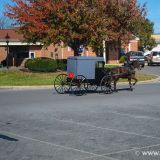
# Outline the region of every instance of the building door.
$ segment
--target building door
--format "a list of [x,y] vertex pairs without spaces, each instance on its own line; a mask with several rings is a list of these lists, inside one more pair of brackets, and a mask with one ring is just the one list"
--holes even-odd
[[27,46],[10,46],[10,53],[12,53],[12,62],[15,62],[11,64],[17,66],[20,66],[25,62],[23,61],[27,58],[29,58],[29,47]]
[[35,57],[35,52],[30,51],[29,53],[29,57],[30,59],[34,59]]

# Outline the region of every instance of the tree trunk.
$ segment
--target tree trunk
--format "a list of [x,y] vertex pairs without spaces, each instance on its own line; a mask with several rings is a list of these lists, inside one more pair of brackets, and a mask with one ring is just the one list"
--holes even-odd
[[75,40],[71,45],[71,49],[72,48],[74,52],[74,56],[79,56],[79,49],[81,45],[81,43],[80,42]]
[[79,52],[78,51],[79,47],[77,48],[72,49],[74,50],[74,56],[79,56]]

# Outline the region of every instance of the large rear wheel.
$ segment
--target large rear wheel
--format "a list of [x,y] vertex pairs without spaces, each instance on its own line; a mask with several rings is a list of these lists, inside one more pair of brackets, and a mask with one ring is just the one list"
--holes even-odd
[[70,87],[70,80],[69,80],[67,75],[65,74],[59,74],[55,79],[54,83],[54,87],[56,91],[60,94],[63,94],[69,91]]

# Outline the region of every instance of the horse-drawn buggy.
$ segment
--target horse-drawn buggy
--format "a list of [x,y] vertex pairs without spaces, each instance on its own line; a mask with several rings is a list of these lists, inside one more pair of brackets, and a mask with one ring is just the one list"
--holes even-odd
[[136,80],[135,81],[134,85],[137,81],[135,77],[135,68],[139,68],[139,63],[136,61],[126,67],[117,67],[113,69],[106,68],[104,67],[105,63],[103,57],[92,57],[80,56],[82,57],[72,56],[74,57],[69,57],[67,60],[67,73],[59,74],[55,79],[54,83],[54,87],[57,92],[61,94],[68,93],[73,93],[79,95],[81,95],[87,92],[94,92],[99,88],[100,88],[100,92],[105,93],[111,93],[116,90],[116,82],[117,84],[119,78],[127,78],[129,82],[130,88],[132,90],[131,78],[132,79]]
[[113,87],[111,71],[110,69],[107,69],[103,66],[105,65],[103,57],[89,57],[83,56],[79,57],[73,56],[74,57],[69,57],[67,60],[67,74],[61,74],[57,76],[54,82],[54,86],[56,91],[61,94],[67,93],[68,92],[76,94],[83,94],[87,92],[94,92],[96,91],[98,87],[100,87],[102,92],[107,93],[112,93],[113,91]]

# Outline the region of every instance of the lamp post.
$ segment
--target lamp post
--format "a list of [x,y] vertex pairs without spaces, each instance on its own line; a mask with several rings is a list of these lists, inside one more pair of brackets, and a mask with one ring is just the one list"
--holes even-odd
[[5,36],[7,47],[7,69],[9,69],[8,56],[9,52],[8,48],[9,50],[9,43],[10,35],[9,37],[8,32],[6,36]]

